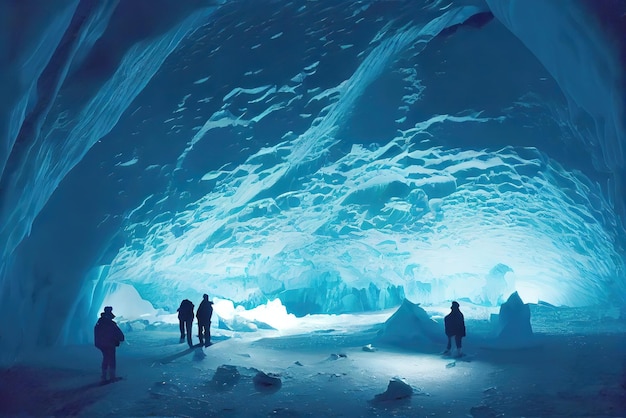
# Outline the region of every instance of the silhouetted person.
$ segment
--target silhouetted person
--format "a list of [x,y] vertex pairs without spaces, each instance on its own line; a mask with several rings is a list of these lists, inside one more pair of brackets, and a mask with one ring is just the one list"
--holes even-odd
[[193,347],[192,338],[192,325],[194,317],[194,306],[192,302],[188,299],[184,299],[181,303],[178,309],[178,315],[180,332],[181,336],[179,341],[180,343],[184,342],[186,335],[187,339],[187,342],[190,348]]
[[464,321],[464,317],[460,310],[458,301],[453,301],[451,307],[451,312],[444,317],[445,331],[448,338],[447,347],[443,354],[450,354],[452,338],[454,336],[457,352],[457,356],[462,356],[462,338],[467,335]]
[[113,320],[115,316],[112,312],[112,306],[106,306],[94,328],[94,344],[101,351],[103,356],[102,366],[102,381],[107,381],[107,368],[109,372],[109,380],[116,380],[116,349],[124,339],[124,334],[118,326]]
[[208,300],[208,295],[204,293],[203,299],[198,308],[196,312],[196,316],[198,324],[198,334],[200,345],[207,347],[211,345],[210,339],[211,337],[210,332],[210,328],[211,320],[213,312],[213,302]]

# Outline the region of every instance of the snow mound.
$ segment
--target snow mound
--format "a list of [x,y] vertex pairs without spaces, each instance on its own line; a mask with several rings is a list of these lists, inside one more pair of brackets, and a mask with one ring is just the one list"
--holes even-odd
[[282,382],[279,376],[271,373],[267,374],[261,371],[260,371],[254,376],[253,380],[254,386],[257,391],[267,393],[272,393],[278,391],[282,386]]
[[402,304],[397,310],[384,324],[378,336],[379,341],[393,345],[409,348],[419,349],[429,347],[434,343],[439,344],[445,342],[443,326],[430,318],[427,312],[417,304],[405,299]]

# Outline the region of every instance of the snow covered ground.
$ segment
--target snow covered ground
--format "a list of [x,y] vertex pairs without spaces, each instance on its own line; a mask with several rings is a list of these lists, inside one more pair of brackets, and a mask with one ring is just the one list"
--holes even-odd
[[[145,330],[126,331],[127,342],[118,349],[118,373],[124,379],[108,385],[99,385],[101,353],[91,345],[67,346],[29,354],[28,361],[0,371],[0,416],[74,416],[97,417],[153,416],[288,417],[497,417],[615,417],[626,416],[626,323],[615,310],[559,308],[532,305],[532,322],[536,340],[530,348],[511,350],[492,349],[493,326],[487,319],[472,319],[472,308],[465,305],[468,336],[464,341],[465,358],[441,357],[442,344],[425,342],[394,345],[383,345],[377,335],[394,310],[374,314],[311,316],[295,320],[296,324],[287,331],[265,330],[242,332],[215,329],[212,347],[189,349],[178,341],[178,330],[174,324],[149,325]],[[441,317],[434,309],[427,312],[440,322]],[[407,332],[416,325],[407,321]]]

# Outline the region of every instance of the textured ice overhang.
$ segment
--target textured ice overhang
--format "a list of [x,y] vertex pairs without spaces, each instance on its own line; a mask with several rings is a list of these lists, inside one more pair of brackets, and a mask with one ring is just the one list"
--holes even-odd
[[624,77],[624,35],[619,30],[625,2],[615,1],[608,12],[593,2],[570,0],[558,7],[538,0],[466,1],[276,2],[141,1],[125,2],[57,1],[53,7],[34,0],[0,6],[13,24],[2,26],[1,73],[3,93],[0,116],[0,313],[21,316],[24,322],[1,324],[2,362],[24,347],[51,344],[64,335],[77,341],[88,339],[93,316],[116,283],[129,283],[158,308],[174,309],[182,294],[196,298],[205,291],[250,306],[278,297],[295,314],[371,310],[397,305],[405,296],[420,304],[461,297],[485,305],[499,304],[516,289],[526,302],[540,299],[557,304],[624,303]]
[[614,1],[567,0],[563,2],[548,2],[540,0],[486,0],[496,17],[523,42],[541,62],[560,86],[567,99],[572,119],[577,124],[581,139],[591,148],[600,149],[595,162],[611,172],[613,184],[609,191],[613,199],[616,210],[622,218],[626,217],[626,203],[623,197],[626,178],[626,101],[625,94],[626,42],[626,1]]

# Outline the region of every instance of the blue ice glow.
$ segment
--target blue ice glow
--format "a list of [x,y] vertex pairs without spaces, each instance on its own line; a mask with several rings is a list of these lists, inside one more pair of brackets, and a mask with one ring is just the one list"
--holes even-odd
[[[408,298],[426,303],[466,297],[477,303],[493,304],[517,289],[525,301],[545,300],[557,304],[577,305],[607,298],[623,262],[598,220],[610,212],[598,189],[581,176],[566,171],[534,149],[505,149],[492,153],[420,148],[415,143],[416,130],[412,135],[398,137],[385,146],[373,150],[355,145],[346,156],[303,175],[300,190],[276,191],[276,195],[260,199],[254,198],[277,182],[272,176],[291,166],[288,142],[274,148],[273,154],[283,150],[283,161],[265,168],[249,162],[233,170],[246,176],[228,174],[211,193],[166,220],[146,226],[132,223],[127,227],[135,242],[121,250],[113,262],[109,280],[133,283],[149,300],[166,307],[173,303],[162,287],[180,290],[208,288],[212,293],[239,301],[264,297],[279,297],[283,292],[297,289],[314,293],[319,281],[337,281],[337,287],[326,289],[314,298],[325,311],[360,310],[362,301],[349,299],[351,288],[366,289],[371,283],[383,290],[370,308],[383,308],[394,302],[385,297],[387,287],[402,286]],[[483,288],[492,269],[500,263],[513,270],[506,275],[506,284],[493,299]],[[271,153],[265,150],[250,160],[255,161]]]
[[[624,259],[615,243],[614,215],[599,186],[579,172],[566,169],[537,148],[505,146],[488,150],[441,147],[437,136],[447,131],[462,137],[463,127],[496,126],[510,122],[516,113],[538,106],[526,98],[516,104],[517,110],[491,116],[478,111],[434,115],[408,123],[406,117],[397,119],[397,136],[367,144],[346,136],[347,127],[359,122],[351,113],[363,103],[363,97],[390,70],[401,74],[405,86],[399,110],[406,112],[422,100],[425,87],[413,67],[399,68],[393,63],[409,50],[416,59],[442,29],[458,24],[482,9],[471,6],[449,9],[420,24],[392,30],[388,25],[373,35],[368,47],[358,54],[362,60],[349,77],[325,89],[305,89],[305,82],[322,69],[319,61],[302,61],[302,68],[284,84],[254,85],[254,77],[223,95],[217,110],[199,126],[175,165],[181,171],[202,141],[215,140],[212,131],[249,129],[278,113],[297,117],[309,126],[300,133],[282,131],[281,141],[252,153],[243,163],[206,172],[200,179],[213,184],[210,191],[179,210],[152,217],[164,203],[155,195],[130,215],[125,229],[130,239],[113,260],[108,280],[133,284],[145,298],[160,307],[175,307],[179,293],[209,290],[212,294],[251,305],[277,297],[298,313],[354,311],[385,308],[396,305],[403,295],[416,302],[433,303],[465,297],[476,303],[496,306],[516,290],[526,302],[542,300],[555,304],[583,305],[609,299],[623,291]],[[321,103],[314,112],[291,115],[299,103]],[[340,150],[342,144],[351,142],[351,149]],[[185,94],[183,103],[193,100]],[[164,293],[163,287],[177,291]],[[472,144],[472,136],[463,139]]]
[[[156,309],[175,310],[182,294],[198,301],[203,292],[253,308],[278,299],[293,314],[365,311],[394,307],[405,299],[422,304],[462,298],[481,305],[496,306],[516,290],[525,302],[544,301],[575,306],[608,302],[623,304],[625,293],[625,113],[622,34],[609,18],[624,12],[623,2],[607,2],[611,14],[597,8],[598,2],[568,0],[557,9],[542,0],[372,1],[158,2],[145,9],[136,2],[69,2],[29,10],[21,2],[1,9],[15,25],[0,28],[0,33],[13,47],[0,51],[2,94],[0,120],[0,314],[21,317],[24,324],[0,324],[0,334],[17,337],[0,341],[13,354],[30,345],[48,345],[86,324],[116,284],[130,285]],[[2,351],[0,362],[12,356]]]

